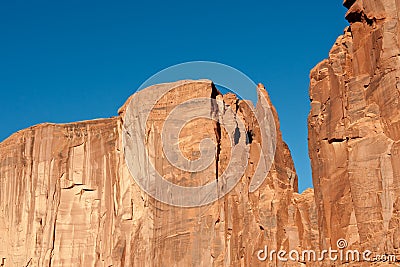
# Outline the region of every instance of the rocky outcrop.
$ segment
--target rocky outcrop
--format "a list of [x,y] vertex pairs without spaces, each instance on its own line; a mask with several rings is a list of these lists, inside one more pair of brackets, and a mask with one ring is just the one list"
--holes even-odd
[[400,56],[400,32],[399,17],[400,5],[398,1],[390,0],[345,0],[344,5],[349,9],[346,15],[350,25],[338,39],[329,54],[329,58],[316,66],[311,72],[310,96],[311,100],[311,111],[309,117],[309,151],[311,160],[316,203],[319,215],[320,246],[335,246],[336,240],[344,237],[349,243],[349,248],[369,249],[377,254],[400,254],[400,158],[399,154],[400,140]]
[[[372,255],[396,255],[400,258],[400,85],[399,3],[393,0],[347,0],[343,3],[349,10],[345,16],[351,24],[338,39],[326,59],[311,70],[309,130],[309,147],[315,192],[310,189],[297,194],[297,177],[289,149],[282,139],[278,117],[263,86],[257,88],[259,100],[254,113],[247,101],[238,99],[234,94],[222,95],[209,80],[187,81],[152,86],[132,96],[114,118],[63,124],[42,124],[17,132],[0,144],[0,266],[376,266],[393,266],[380,262],[356,262],[352,259],[330,261],[326,254],[324,263],[303,260],[293,261],[278,261],[276,253],[271,261],[264,249],[302,252],[313,249],[317,254],[328,248],[337,249],[340,238],[347,243],[346,249],[371,250]],[[204,139],[214,143],[207,166],[195,172],[177,167],[179,156],[168,154],[163,133],[165,127],[171,132],[176,132],[179,141],[166,143],[170,147],[178,147],[184,158],[195,162],[203,157]],[[174,124],[168,124],[171,113],[188,101],[199,98],[208,99],[201,108],[203,114],[194,120],[175,119]],[[258,172],[260,164],[268,165],[262,156],[271,151],[264,148],[263,131],[272,124],[275,128],[273,161],[270,170],[263,176]],[[214,183],[215,187],[204,196],[197,192],[176,194],[169,184],[191,187],[200,187]],[[164,191],[155,186],[143,188],[142,181],[154,181],[157,172],[167,183]],[[206,205],[177,205],[182,201],[207,199],[215,193],[218,199]],[[239,175],[234,185],[226,174]],[[243,153],[232,153],[234,147],[241,147]],[[192,115],[200,110],[190,109],[187,116]],[[159,100],[156,96],[160,90],[165,92]],[[142,112],[148,112],[149,116],[142,120]],[[264,262],[257,256],[267,256]],[[262,185],[254,183],[258,178]]]
[[[172,182],[188,186],[202,185],[215,179],[226,168],[231,157],[228,133],[221,128],[221,121],[193,120],[180,133],[180,149],[187,158],[195,159],[198,155],[200,141],[206,137],[212,138],[218,147],[218,156],[212,164],[200,173],[185,173],[171,166],[163,155],[160,133],[163,121],[174,107],[186,100],[201,97],[220,100],[218,115],[230,116],[244,122],[246,134],[246,146],[249,152],[248,162],[241,167],[245,168],[244,173],[232,191],[212,204],[199,207],[185,208],[168,205],[156,200],[144,192],[132,178],[125,162],[122,135],[126,109],[132,97],[120,111],[120,115],[114,118],[65,124],[41,124],[16,133],[0,144],[0,257],[7,266],[234,266],[283,265],[276,262],[259,262],[256,253],[266,245],[271,249],[295,249],[316,247],[319,238],[312,191],[302,195],[297,194],[297,178],[288,147],[282,140],[276,111],[272,109],[277,131],[275,160],[265,181],[256,191],[249,193],[250,181],[259,160],[260,130],[245,101],[239,100],[232,94],[221,95],[210,81],[185,81],[173,84],[175,88],[158,101],[147,122],[146,148],[150,151],[150,159],[165,178]],[[266,90],[260,85],[257,92],[269,101]],[[165,84],[150,88],[147,92],[159,89],[172,84]],[[137,162],[143,166],[150,162]],[[210,111],[217,112],[210,104]]]

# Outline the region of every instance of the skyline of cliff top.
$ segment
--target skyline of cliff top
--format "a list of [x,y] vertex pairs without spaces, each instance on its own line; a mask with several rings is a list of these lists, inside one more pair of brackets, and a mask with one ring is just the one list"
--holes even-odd
[[252,81],[264,83],[279,114],[284,139],[291,149],[299,177],[300,191],[312,186],[307,143],[307,117],[309,109],[309,71],[317,63],[328,56],[328,52],[338,36],[348,24],[344,18],[346,10],[340,1],[313,1],[304,2],[292,1],[279,2],[245,3],[227,1],[192,3],[182,1],[153,3],[149,2],[108,4],[104,2],[81,2],[55,3],[43,1],[33,3],[8,1],[2,4],[0,15],[2,41],[0,45],[0,84],[3,94],[0,100],[2,126],[0,141],[17,131],[42,122],[62,123],[114,116],[121,105],[150,76],[169,66],[188,61],[199,60],[215,61],[230,65],[249,75]]

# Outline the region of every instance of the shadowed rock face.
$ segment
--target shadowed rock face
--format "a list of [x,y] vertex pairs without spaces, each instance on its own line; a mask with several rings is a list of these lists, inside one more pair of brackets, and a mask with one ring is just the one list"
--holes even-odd
[[399,254],[400,244],[400,102],[399,92],[400,64],[399,22],[400,2],[393,0],[348,0],[343,3],[349,9],[346,15],[350,25],[338,39],[329,54],[329,58],[318,64],[311,72],[310,96],[311,100],[311,111],[309,117],[309,150],[312,166],[316,204],[319,216],[320,244],[334,247],[338,238],[346,238],[351,248],[369,249],[378,253]]
[[[217,178],[229,161],[230,144],[223,129],[218,130],[216,121],[192,121],[181,132],[181,152],[189,158],[197,155],[199,142],[207,135],[217,143],[220,148],[218,160],[201,173],[188,174],[172,168],[163,157],[160,148],[160,132],[166,112],[185,100],[197,97],[209,97],[223,101],[223,111],[229,106],[237,120],[242,120],[251,136],[248,140],[249,158],[245,173],[231,192],[213,204],[197,208],[185,208],[169,206],[150,197],[140,189],[131,176],[125,163],[121,137],[126,105],[121,109],[119,117],[66,124],[42,124],[16,133],[0,144],[0,256],[8,266],[206,266],[256,266],[260,264],[256,252],[266,245],[271,249],[294,249],[315,247],[319,239],[312,190],[301,196],[297,192],[297,178],[288,147],[283,141],[279,129],[279,122],[274,108],[273,113],[277,131],[277,146],[274,164],[262,186],[253,193],[249,193],[249,183],[259,156],[260,129],[249,112],[247,105],[232,94],[221,95],[210,81],[186,81],[174,84],[175,90],[159,101],[147,123],[147,147],[159,171],[172,182],[191,186],[205,183]],[[267,93],[260,85],[257,90],[269,100]],[[157,90],[166,84],[156,86],[150,90]]]

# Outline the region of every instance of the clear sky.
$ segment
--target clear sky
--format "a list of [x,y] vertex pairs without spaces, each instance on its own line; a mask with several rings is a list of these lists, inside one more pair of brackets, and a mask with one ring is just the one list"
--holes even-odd
[[0,2],[0,116],[1,120],[0,141],[14,132],[41,122],[66,122],[114,116],[121,105],[147,78],[166,67],[187,61],[204,60],[220,62],[241,70],[257,83],[261,82],[265,84],[279,115],[284,139],[291,149],[299,177],[299,191],[312,186],[307,144],[307,117],[309,109],[308,85],[310,69],[327,56],[332,45],[348,24],[344,19],[345,9],[342,5],[342,0],[274,1],[261,0],[257,1],[216,0],[186,1],[35,1],[16,0]]

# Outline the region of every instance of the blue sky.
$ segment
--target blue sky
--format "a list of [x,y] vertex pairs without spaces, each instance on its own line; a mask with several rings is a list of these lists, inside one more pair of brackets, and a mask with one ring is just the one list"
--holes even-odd
[[0,98],[1,115],[0,141],[14,132],[41,122],[66,122],[114,116],[121,105],[147,78],[166,67],[187,61],[204,60],[220,62],[241,70],[257,83],[264,83],[279,114],[284,138],[291,150],[299,177],[299,191],[312,186],[311,174],[307,146],[307,116],[309,109],[308,85],[310,68],[326,57],[337,36],[341,34],[348,23],[344,20],[345,9],[341,0],[277,1],[221,1],[215,0],[187,1],[29,1],[1,1],[0,8]]

